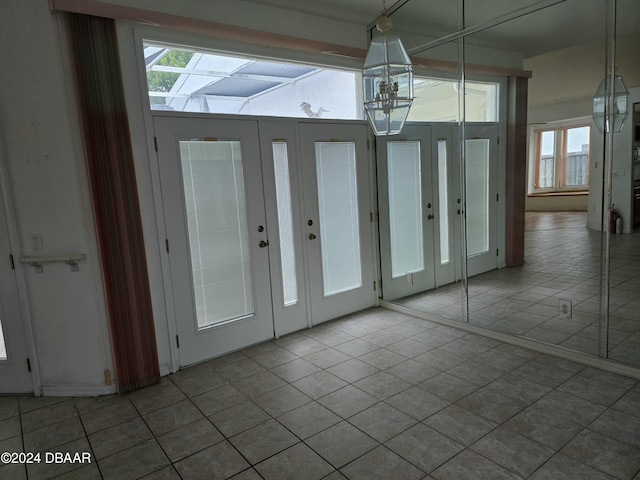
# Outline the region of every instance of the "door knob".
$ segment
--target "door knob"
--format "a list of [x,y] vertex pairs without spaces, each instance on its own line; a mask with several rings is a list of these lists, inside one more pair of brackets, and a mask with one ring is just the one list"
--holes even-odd
[[435,218],[436,217],[432,214],[430,214],[426,217],[430,220],[431,220]]
[[263,240],[259,242],[259,246],[260,248],[264,248],[268,246],[270,242],[266,241]]
[[309,240],[313,240],[317,238],[315,234],[311,233],[307,235]]

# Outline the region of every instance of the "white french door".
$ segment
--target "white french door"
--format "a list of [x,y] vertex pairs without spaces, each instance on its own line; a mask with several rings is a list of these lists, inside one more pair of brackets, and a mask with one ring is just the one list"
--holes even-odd
[[303,123],[299,125],[305,199],[305,234],[308,254],[309,297],[312,323],[316,324],[374,305],[375,299],[372,237],[371,233],[372,217],[369,188],[369,159],[367,149],[367,126],[363,124],[325,124]]
[[4,202],[0,193],[0,379],[0,394],[9,393],[24,393],[33,392],[33,382],[28,363],[28,353],[19,302],[15,273],[12,267],[11,255],[12,251],[9,239],[9,234],[5,215]]
[[466,212],[467,272],[470,277],[497,268],[499,263],[498,206],[499,202],[498,187],[498,170],[497,125],[479,125],[467,124],[465,128],[466,169],[465,174]]
[[170,271],[165,281],[172,295],[178,336],[180,364],[185,366],[374,305],[373,271],[369,199],[368,160],[366,146],[367,129],[364,124],[315,124],[283,119],[246,120],[154,115],[154,121]]
[[273,337],[273,329],[267,232],[258,137],[257,121],[166,117],[154,116],[154,125],[157,144],[171,282],[181,365],[187,365],[253,344]]
[[380,239],[380,252],[383,296],[388,301],[428,290],[451,283],[460,278],[460,257],[459,226],[460,218],[459,171],[454,150],[453,127],[445,125],[406,124],[401,135],[378,138],[377,145],[378,184]]

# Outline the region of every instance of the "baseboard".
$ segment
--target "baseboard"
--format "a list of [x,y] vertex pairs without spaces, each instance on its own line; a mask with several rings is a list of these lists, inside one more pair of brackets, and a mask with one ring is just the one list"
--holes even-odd
[[117,393],[115,384],[111,385],[93,386],[69,385],[52,385],[42,386],[41,391],[41,396],[53,396],[76,397],[91,397],[105,395],[111,395]]
[[160,369],[159,367],[160,375],[161,377],[166,376],[172,373],[173,373],[171,369],[171,364],[167,362],[167,363],[160,364]]

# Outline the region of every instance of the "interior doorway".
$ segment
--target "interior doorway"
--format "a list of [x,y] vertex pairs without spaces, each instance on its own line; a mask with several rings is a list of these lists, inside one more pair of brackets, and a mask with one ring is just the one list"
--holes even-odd
[[375,303],[367,126],[361,122],[306,122],[293,119],[226,119],[176,114],[157,114],[154,118],[162,196],[162,207],[170,269],[164,283],[171,292],[178,336],[176,340],[182,367],[371,306]]

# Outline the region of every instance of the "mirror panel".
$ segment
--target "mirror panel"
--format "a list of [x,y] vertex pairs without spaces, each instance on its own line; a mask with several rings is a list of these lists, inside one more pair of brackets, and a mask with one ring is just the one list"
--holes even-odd
[[[637,60],[637,47],[640,41],[640,36],[637,32],[637,2],[619,0],[617,16],[616,59],[617,72],[622,78],[630,94],[629,105],[631,111],[624,123],[620,132],[613,134],[613,160],[611,170],[611,203],[618,219],[610,222],[609,265],[610,276],[609,295],[609,330],[607,350],[609,359],[640,367],[640,98],[640,67]],[[633,25],[632,18],[636,18],[636,25]]]

